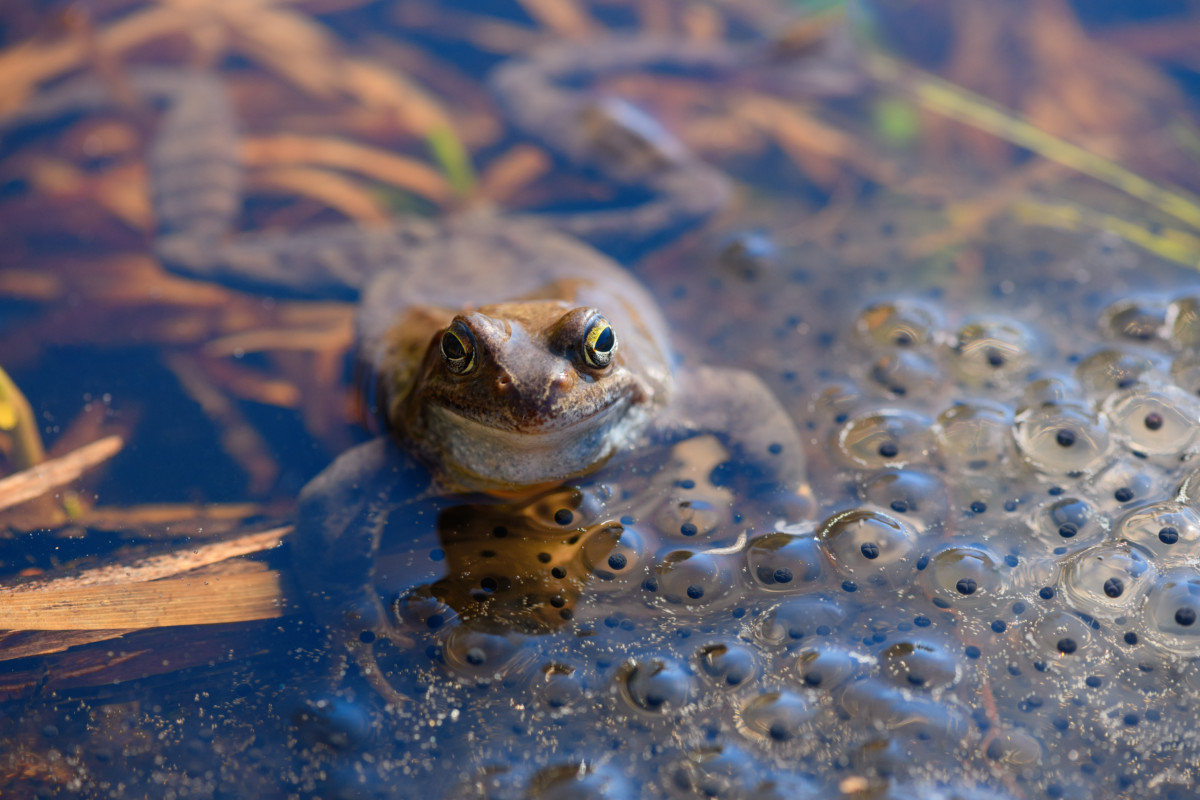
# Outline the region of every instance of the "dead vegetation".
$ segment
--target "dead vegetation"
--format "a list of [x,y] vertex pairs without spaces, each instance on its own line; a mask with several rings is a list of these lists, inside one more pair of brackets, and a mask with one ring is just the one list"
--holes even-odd
[[[0,360],[9,371],[31,370],[59,347],[107,350],[147,346],[209,420],[219,447],[244,473],[244,502],[222,505],[203,502],[112,507],[94,503],[89,493],[110,458],[141,431],[135,412],[114,421],[97,401],[53,440],[48,459],[41,454],[39,398],[0,393],[0,448],[12,473],[0,481],[0,530],[77,537],[103,530],[172,547],[166,554],[121,551],[117,565],[22,576],[13,555],[0,599],[7,623],[0,659],[25,659],[158,627],[213,625],[269,619],[289,611],[288,592],[279,572],[247,557],[276,547],[288,529],[259,522],[287,517],[291,495],[280,490],[278,446],[247,412],[248,404],[297,414],[309,436],[331,456],[351,439],[352,391],[343,378],[353,342],[353,308],[349,303],[270,299],[168,274],[150,255],[156,224],[145,162],[156,114],[133,94],[124,75],[136,64],[216,68],[232,90],[244,130],[239,155],[248,175],[247,230],[296,230],[331,218],[378,225],[401,213],[449,214],[473,205],[532,206],[596,193],[588,180],[552,174],[553,156],[526,141],[513,141],[479,79],[434,53],[380,33],[362,37],[353,51],[324,20],[368,4],[365,0],[163,0],[149,4],[108,0],[45,19],[31,3],[13,2],[2,12],[15,36],[0,52],[0,120],[11,117],[46,88],[81,73],[100,77],[116,99],[114,106],[8,148],[0,165],[0,182],[22,188],[0,196],[0,300],[22,307],[20,321],[0,327]],[[956,42],[936,79],[886,56],[871,63],[878,94],[865,105],[874,121],[831,115],[809,100],[679,78],[625,76],[604,87],[650,107],[704,157],[726,165],[783,154],[801,179],[829,194],[830,202],[780,237],[831,240],[863,185],[945,205],[939,227],[905,244],[913,257],[960,250],[996,217],[1029,214],[1030,195],[1081,179],[1138,197],[1150,210],[1124,234],[1181,262],[1200,266],[1200,215],[1191,184],[1172,188],[1167,182],[1200,173],[1200,138],[1173,85],[1144,59],[1154,58],[1196,69],[1200,20],[1111,28],[1097,39],[1084,31],[1063,0],[1000,4],[972,2],[932,5],[929,14],[946,14]],[[642,30],[709,41],[754,27],[799,57],[841,20],[831,17],[785,29],[772,2],[523,0],[528,21],[503,20],[422,0],[397,0],[385,13],[398,26],[500,58],[556,38],[584,40],[605,34],[605,13],[620,8]],[[58,662],[71,687],[112,678],[99,657],[94,664]],[[983,172],[970,187],[945,175],[932,165],[965,153]],[[1061,206],[1060,213],[1034,214],[1042,225],[1121,227]],[[995,68],[1012,41],[1021,43],[1023,70]],[[1019,170],[1008,169],[1017,150],[1031,156]],[[16,680],[0,692],[17,693],[32,686]],[[130,407],[154,398],[126,398]]]

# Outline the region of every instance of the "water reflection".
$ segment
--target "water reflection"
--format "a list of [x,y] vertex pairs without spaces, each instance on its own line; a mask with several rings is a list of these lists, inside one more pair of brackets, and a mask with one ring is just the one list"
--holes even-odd
[[[660,76],[614,89],[654,102],[704,155],[744,182],[742,205],[715,229],[637,267],[662,304],[686,364],[734,363],[762,374],[805,430],[813,508],[769,509],[717,441],[639,454],[586,481],[525,500],[412,502],[425,487],[382,473],[361,486],[364,525],[391,515],[382,552],[330,552],[350,567],[346,581],[312,589],[311,605],[241,652],[258,653],[229,679],[216,667],[108,689],[89,706],[67,706],[41,682],[47,701],[7,708],[8,776],[48,786],[169,787],[181,794],[478,797],[1187,797],[1195,793],[1198,599],[1196,278],[1171,264],[1196,262],[1187,222],[1090,181],[918,105],[899,83],[818,111],[672,76],[660,97],[651,86]],[[58,345],[205,348],[160,373],[217,402],[218,418],[161,461],[191,465],[225,441],[259,486],[284,465],[278,499],[291,500],[306,471],[264,454],[340,420],[335,384],[348,338],[348,309],[279,303],[166,280],[143,260],[64,267],[53,252],[30,262],[55,279],[5,267],[3,289],[29,301],[30,326],[2,321],[3,349],[42,396],[79,393]],[[1115,49],[1085,42],[1066,2],[856,4],[881,11],[881,47],[1017,109],[1063,138],[1091,143],[1148,173],[1190,184],[1196,172],[1179,139],[1160,138],[1178,108],[1169,79]],[[376,50],[465,93],[449,105],[481,167],[486,198],[534,207],[548,198],[608,196],[595,175],[546,179],[480,98],[475,61],[447,74],[416,57],[422,44]],[[489,64],[547,32],[502,16],[484,29],[449,4],[400,3],[356,17],[348,2],[311,25],[449,40]],[[4,185],[9,259],[27,257],[19,226],[61,219],[47,198],[86,190],[68,180],[69,148]],[[695,39],[750,36],[752,10],[690,3],[665,16],[612,2],[595,4],[592,25],[671,27]],[[273,82],[240,64],[228,73],[253,132],[274,123]],[[249,203],[249,228],[337,215],[311,196],[291,207],[272,196]],[[60,248],[147,239],[96,215],[75,218]],[[180,633],[143,650],[168,671],[198,639]],[[103,128],[77,136],[102,175],[117,156]],[[300,98],[294,122],[312,126],[338,91]],[[289,76],[331,79],[318,59],[274,59]],[[374,659],[345,664],[314,619]],[[962,37],[920,57],[905,43],[934,31]],[[282,433],[263,421],[263,406],[305,409]],[[385,126],[368,103],[345,117],[373,137]],[[377,212],[375,190],[336,196],[368,217]],[[150,400],[175,415],[196,405],[176,391]],[[147,447],[129,486],[144,487],[159,450]],[[273,149],[260,138],[244,150],[263,170]],[[170,442],[179,432],[153,418],[147,440]],[[456,203],[437,180],[432,199],[396,203]],[[135,225],[141,206],[109,203]],[[122,659],[142,638],[110,646]],[[326,455],[305,449],[310,473]],[[258,180],[294,186],[269,169]],[[350,511],[330,501],[322,520]],[[325,86],[299,79],[291,93]],[[258,424],[270,444],[245,434]]]
[[477,629],[510,629],[533,633],[555,630],[572,620],[577,600],[595,574],[593,565],[611,568],[612,556],[625,531],[617,521],[591,522],[596,510],[583,508],[585,497],[578,489],[557,489],[524,504],[463,504],[443,511],[438,520],[438,541],[445,556],[446,576],[429,586],[429,594],[455,611],[464,624]]

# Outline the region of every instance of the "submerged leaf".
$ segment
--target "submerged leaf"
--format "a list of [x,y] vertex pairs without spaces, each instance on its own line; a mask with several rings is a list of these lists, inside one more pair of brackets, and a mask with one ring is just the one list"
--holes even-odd
[[467,196],[474,187],[475,177],[469,156],[460,139],[452,128],[447,125],[442,125],[430,130],[427,140],[433,155],[441,166],[454,191],[460,196]]

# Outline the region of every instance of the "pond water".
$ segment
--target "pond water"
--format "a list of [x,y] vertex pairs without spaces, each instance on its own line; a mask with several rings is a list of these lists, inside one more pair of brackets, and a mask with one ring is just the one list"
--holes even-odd
[[[1200,489],[1200,200],[1196,3],[861,2],[838,14],[769,2],[395,3],[148,5],[120,2],[54,12],[21,2],[0,13],[0,75],[12,89],[0,106],[0,363],[28,398],[52,456],[116,432],[124,449],[68,493],[3,511],[5,582],[207,548],[295,523],[281,545],[168,579],[216,587],[164,622],[99,623],[66,600],[66,622],[24,623],[1,639],[0,781],[16,796],[592,798],[1200,797]],[[759,430],[733,411],[715,425],[670,418],[702,435],[666,437],[563,485],[517,499],[427,493],[428,471],[355,422],[354,300],[375,270],[405,263],[404,292],[463,291],[506,269],[496,235],[530,224],[585,238],[629,268],[662,308],[682,387],[731,402],[718,384],[682,380],[712,368],[752,371],[778,399],[803,443],[807,481],[782,497],[741,445]],[[625,149],[594,155],[555,109],[604,96]],[[249,588],[267,586],[266,605],[223,618]],[[572,66],[542,83],[557,58]]]

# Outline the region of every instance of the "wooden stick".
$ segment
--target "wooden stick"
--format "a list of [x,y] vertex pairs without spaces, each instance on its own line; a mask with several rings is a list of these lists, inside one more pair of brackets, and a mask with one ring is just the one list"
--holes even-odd
[[197,575],[120,585],[102,585],[79,589],[46,589],[29,592],[10,592],[0,597],[0,614],[6,627],[25,630],[123,630],[171,626],[204,625],[281,617],[282,589],[277,571],[264,569],[238,570],[228,575]]
[[6,509],[35,498],[76,479],[85,471],[112,457],[124,446],[123,438],[114,435],[106,437],[58,458],[49,460],[0,480],[0,510]]

